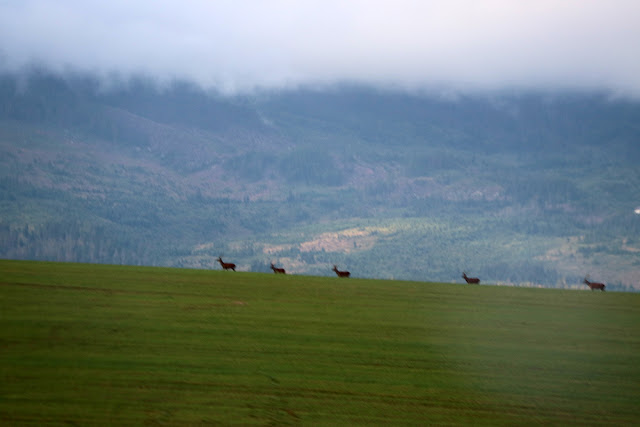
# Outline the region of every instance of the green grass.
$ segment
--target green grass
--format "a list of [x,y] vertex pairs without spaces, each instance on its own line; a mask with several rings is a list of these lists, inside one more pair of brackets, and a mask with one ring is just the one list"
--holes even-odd
[[553,425],[638,424],[640,420],[640,294],[423,283],[158,268],[9,261],[0,261],[0,425],[185,425],[218,424],[292,425],[549,424]]

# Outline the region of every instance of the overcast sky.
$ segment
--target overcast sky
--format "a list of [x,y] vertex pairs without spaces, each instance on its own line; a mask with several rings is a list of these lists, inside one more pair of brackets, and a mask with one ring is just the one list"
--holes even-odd
[[640,98],[640,0],[321,0],[133,0],[0,0],[0,68],[15,70],[34,63],[62,70],[93,71],[105,74],[146,73],[161,79],[188,78],[207,86],[232,91],[347,81],[415,88],[443,87],[461,90],[512,88],[541,89],[603,89]]

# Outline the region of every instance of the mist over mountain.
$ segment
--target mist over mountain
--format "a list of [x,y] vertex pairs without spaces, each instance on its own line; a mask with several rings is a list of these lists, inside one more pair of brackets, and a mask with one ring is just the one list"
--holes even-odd
[[154,0],[91,2],[83,0],[23,0],[19,2],[0,2],[0,70],[17,70],[35,63],[56,71],[79,70],[96,73],[108,79],[145,73],[167,84],[177,77],[228,93],[248,93],[254,90],[277,89],[350,81],[375,86],[391,85],[404,88],[444,88],[482,91],[509,88],[536,90],[606,90],[637,99],[640,95],[640,57],[636,54],[640,39],[640,6],[636,0],[566,0],[559,6],[556,0],[538,0],[534,2],[453,0],[340,1],[336,0],[262,3],[251,0],[227,2],[205,2],[198,0],[166,1],[160,5]]
[[585,274],[607,283],[607,289],[640,290],[640,216],[633,211],[640,206],[640,103],[597,92],[489,92],[462,93],[395,90],[356,85],[311,86],[227,95],[184,81],[159,84],[144,76],[108,83],[91,74],[59,74],[43,70],[22,74],[3,73],[0,77],[0,257],[7,258],[216,268],[219,255],[236,263],[241,271],[267,271],[271,261],[293,273],[330,275],[333,264],[351,271],[353,276],[462,282],[462,270],[489,283],[578,287]]

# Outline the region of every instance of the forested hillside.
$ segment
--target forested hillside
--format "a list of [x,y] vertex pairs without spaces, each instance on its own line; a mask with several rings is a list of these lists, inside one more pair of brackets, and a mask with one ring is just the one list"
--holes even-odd
[[556,93],[460,94],[414,93],[349,86],[254,93],[250,95],[223,96],[184,82],[161,86],[145,78],[107,81],[84,75],[62,76],[37,70],[27,75],[2,75],[0,88],[0,257],[9,258],[215,268],[218,255],[237,263],[240,270],[267,271],[272,260],[292,273],[329,275],[333,264],[350,270],[354,276],[462,282],[463,270],[488,282],[587,288],[579,282],[587,274],[614,290],[640,289],[640,216],[633,211],[640,206],[640,103],[599,94]]

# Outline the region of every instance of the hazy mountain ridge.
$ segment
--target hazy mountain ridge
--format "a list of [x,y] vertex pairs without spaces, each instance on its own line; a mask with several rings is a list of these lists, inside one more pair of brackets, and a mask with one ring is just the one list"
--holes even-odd
[[222,97],[182,83],[161,90],[142,80],[106,91],[88,77],[64,79],[44,73],[25,79],[4,75],[0,87],[0,149],[2,153],[2,238],[5,257],[212,267],[219,253],[234,258],[243,269],[264,269],[272,258],[289,265],[292,272],[330,274],[325,266],[340,262],[362,276],[418,279],[459,280],[460,269],[468,269],[492,281],[572,284],[584,273],[625,286],[637,286],[640,219],[632,210],[640,204],[640,177],[635,167],[640,157],[640,104],[595,94],[462,96],[450,99],[353,87],[268,93],[242,97]]

